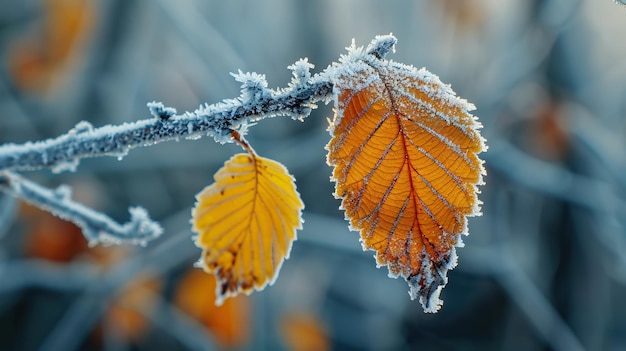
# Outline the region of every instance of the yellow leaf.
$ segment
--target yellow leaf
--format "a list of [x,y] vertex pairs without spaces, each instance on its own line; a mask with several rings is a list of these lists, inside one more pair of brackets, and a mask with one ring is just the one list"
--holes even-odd
[[293,178],[280,163],[258,156],[251,151],[249,154],[236,154],[214,175],[215,183],[209,186],[197,195],[197,202],[192,214],[194,231],[198,233],[196,245],[203,249],[202,262],[206,271],[216,275],[218,282],[216,289],[216,303],[221,304],[225,298],[235,295],[240,292],[250,294],[254,289],[261,290],[268,284],[272,283],[277,276],[283,260],[288,258],[292,243],[296,236],[296,229],[301,229],[301,211],[304,206],[296,190]]
[[436,312],[440,306],[439,293],[447,281],[447,271],[456,265],[456,246],[462,246],[460,234],[467,234],[466,216],[479,215],[479,203],[476,185],[481,184],[484,168],[477,154],[486,149],[478,130],[481,126],[469,112],[474,107],[458,97],[434,75],[423,69],[419,71],[412,67],[357,53],[345,58],[343,62],[350,69],[338,70],[335,86],[338,92],[335,117],[330,127],[332,138],[327,147],[329,164],[334,166],[333,178],[336,182],[336,196],[342,198],[342,206],[353,229],[360,231],[363,248],[376,251],[376,259],[379,266],[387,266],[392,277],[403,276],[409,283],[411,299],[418,298],[426,312]]

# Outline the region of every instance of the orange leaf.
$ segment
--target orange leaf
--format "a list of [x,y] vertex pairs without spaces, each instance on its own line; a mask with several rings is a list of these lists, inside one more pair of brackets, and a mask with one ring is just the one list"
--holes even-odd
[[162,285],[161,281],[156,278],[148,278],[143,276],[139,276],[130,281],[127,285],[114,300],[106,312],[104,321],[117,331],[124,338],[130,340],[137,341],[144,337],[150,326],[150,323],[143,314],[149,313],[153,310],[157,302],[158,293]]
[[11,50],[9,54],[9,71],[20,88],[27,91],[44,92],[52,88],[77,64],[73,59],[78,55],[86,40],[93,31],[96,14],[96,7],[94,1],[74,0],[47,0],[42,3],[43,24],[36,36],[21,38]]
[[221,304],[224,299],[242,292],[249,294],[255,289],[262,290],[267,284],[271,284],[277,276],[283,260],[288,257],[292,243],[296,236],[296,229],[301,229],[301,212],[303,204],[295,187],[294,180],[280,163],[256,155],[250,150],[250,154],[236,154],[214,176],[216,182],[197,195],[197,202],[192,214],[194,231],[198,233],[196,244],[203,249],[202,262],[206,271],[217,275],[216,303]]
[[322,351],[331,349],[325,326],[320,320],[313,315],[305,312],[293,312],[282,317],[280,328],[283,341],[290,351]]
[[447,271],[456,265],[456,246],[462,246],[460,234],[468,234],[466,217],[479,214],[476,184],[481,184],[485,171],[477,154],[486,149],[478,130],[481,126],[469,112],[474,106],[455,96],[453,91],[428,71],[377,58],[372,54],[359,54],[357,49],[349,56],[343,58],[344,69],[338,69],[335,84],[338,94],[334,119],[330,128],[332,138],[328,145],[328,163],[334,167],[333,178],[336,183],[336,196],[342,198],[342,207],[353,229],[360,231],[363,248],[376,251],[376,259],[379,266],[387,265],[391,277],[403,276],[409,283],[411,299],[418,298],[426,312],[436,312],[442,303],[437,296],[447,281]]
[[204,325],[215,338],[218,346],[231,348],[243,346],[249,337],[250,331],[250,305],[249,300],[241,296],[225,301],[222,306],[215,306],[214,301],[215,297],[214,293],[216,285],[215,277],[208,275],[197,269],[192,269],[184,276],[179,284],[174,297],[174,303],[183,311]]
[[74,224],[55,217],[48,213],[29,205],[24,205],[22,212],[24,222],[28,225],[30,233],[26,238],[24,242],[25,246],[24,249],[27,256],[35,257],[57,262],[69,262],[88,249],[87,243],[80,229]]

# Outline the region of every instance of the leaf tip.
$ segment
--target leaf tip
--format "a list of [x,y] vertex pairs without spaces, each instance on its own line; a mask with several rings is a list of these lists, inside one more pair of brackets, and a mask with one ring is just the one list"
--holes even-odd
[[440,294],[447,283],[447,269],[442,267],[442,270],[437,269],[437,274],[419,274],[410,276],[406,279],[409,286],[409,294],[412,300],[418,299],[423,308],[424,312],[429,313],[435,313],[439,311],[443,304],[443,300],[440,299]]

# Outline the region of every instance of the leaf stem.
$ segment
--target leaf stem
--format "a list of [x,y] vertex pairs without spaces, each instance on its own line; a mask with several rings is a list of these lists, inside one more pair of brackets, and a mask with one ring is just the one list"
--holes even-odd
[[258,155],[256,152],[243,136],[238,132],[233,130],[230,134],[233,139],[234,140],[247,151],[248,151],[251,156],[252,156],[255,160]]

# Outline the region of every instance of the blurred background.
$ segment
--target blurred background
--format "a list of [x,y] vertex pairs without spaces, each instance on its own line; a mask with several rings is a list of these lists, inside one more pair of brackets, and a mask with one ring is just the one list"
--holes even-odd
[[620,350],[626,349],[626,175],[626,7],[609,0],[497,0],[345,1],[55,0],[0,0],[0,143],[20,143],[59,136],[84,119],[97,126],[150,118],[145,102],[156,100],[183,111],[239,95],[239,86],[228,73],[239,69],[266,74],[271,87],[285,87],[292,74],[285,67],[306,56],[318,72],[337,59],[354,37],[358,45],[367,45],[375,35],[392,33],[398,38],[397,51],[388,58],[429,69],[476,106],[490,150],[483,155],[488,173],[482,192],[483,216],[470,219],[466,247],[458,249],[459,263],[442,294],[443,309],[435,315],[424,314],[418,302],[409,300],[406,282],[387,278],[387,269],[376,269],[373,252],[362,252],[356,231],[351,233],[335,200],[324,148],[329,139],[326,118],[332,115],[331,106],[321,105],[303,124],[284,117],[264,120],[250,130],[249,140],[261,155],[281,161],[294,175],[306,206],[304,227],[274,286],[249,296],[228,300],[222,308],[213,307],[214,281],[193,266],[201,251],[192,244],[189,220],[194,197],[238,147],[216,144],[211,138],[167,143],[134,150],[120,162],[115,158],[87,159],[75,173],[30,172],[23,175],[47,186],[72,185],[74,198],[125,222],[131,205],[143,206],[166,227],[164,236],[145,247],[88,247],[78,228],[0,193],[0,350]]

